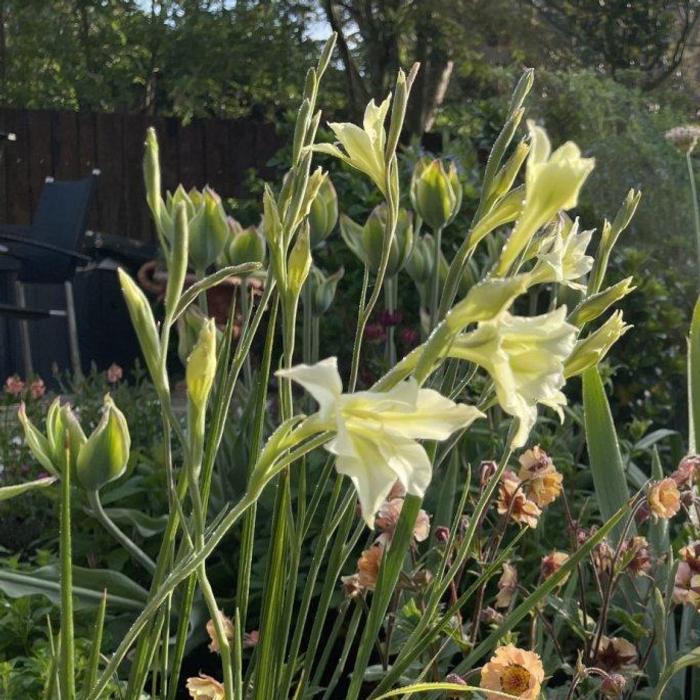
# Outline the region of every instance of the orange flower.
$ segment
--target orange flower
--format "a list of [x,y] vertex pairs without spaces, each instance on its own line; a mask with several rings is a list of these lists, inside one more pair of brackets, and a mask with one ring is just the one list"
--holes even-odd
[[508,608],[512,601],[513,596],[517,589],[518,577],[517,568],[507,562],[502,565],[503,572],[498,582],[498,592],[494,606],[497,608]]
[[540,507],[548,505],[558,498],[561,492],[563,477],[556,469],[551,459],[539,446],[535,446],[521,455],[519,459],[521,466],[519,477],[523,482],[528,496]]
[[648,542],[646,538],[642,536],[634,536],[625,543],[623,550],[627,564],[627,570],[633,574],[638,576],[646,573],[650,570],[652,565]]
[[[210,639],[209,650],[213,653],[220,653],[219,641],[217,637],[215,625],[213,619],[210,619],[205,626]],[[224,615],[222,611],[219,611],[219,616],[223,626],[225,635],[229,641],[233,640],[234,634],[234,626],[230,618]]]
[[679,489],[685,488],[693,485],[700,475],[700,456],[694,454],[685,456],[680,462],[677,469],[671,475]]
[[681,504],[679,490],[673,478],[666,478],[653,484],[650,488],[648,494],[648,504],[652,515],[657,519],[667,519],[672,517],[679,511]]
[[195,700],[224,700],[225,694],[225,690],[223,684],[208,675],[200,674],[198,677],[191,677],[187,679],[186,686],[191,698]]
[[[569,558],[567,553],[558,551],[554,551],[543,557],[541,561],[541,575],[543,580],[546,580],[558,571]],[[568,579],[570,575],[566,575],[559,583],[560,586],[564,584]]]
[[480,687],[487,691],[497,691],[494,693],[486,692],[486,700],[501,700],[502,696],[496,693],[505,693],[526,700],[536,700],[539,696],[544,676],[544,670],[540,658],[536,653],[518,648],[511,644],[497,648],[494,655],[488,663],[482,667]]
[[366,591],[373,591],[376,585],[382,556],[384,550],[384,546],[382,542],[378,542],[368,549],[363,551],[357,563],[358,571],[350,576],[341,577],[346,596],[350,597],[354,597]]
[[506,470],[499,486],[499,493],[497,501],[497,510],[499,514],[508,514],[513,522],[535,528],[542,512],[535,502],[528,499],[521,487],[521,483],[517,476],[511,470]]

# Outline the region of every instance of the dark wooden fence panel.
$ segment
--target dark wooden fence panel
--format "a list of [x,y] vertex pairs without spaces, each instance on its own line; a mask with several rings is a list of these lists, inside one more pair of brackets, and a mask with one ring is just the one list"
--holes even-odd
[[87,176],[95,167],[101,171],[95,202],[90,218],[90,229],[145,241],[154,239],[146,202],[141,167],[145,130],[150,124],[156,127],[159,137],[163,186],[172,191],[180,182],[187,188],[209,184],[224,198],[244,195],[247,170],[256,167],[263,177],[271,175],[265,165],[281,144],[273,125],[250,120],[196,120],[184,127],[175,118],[150,118],[140,114],[79,113],[60,111],[0,109],[0,130],[16,132],[17,142],[6,143],[0,166],[0,222],[26,224],[30,222],[45,178],[72,179]]

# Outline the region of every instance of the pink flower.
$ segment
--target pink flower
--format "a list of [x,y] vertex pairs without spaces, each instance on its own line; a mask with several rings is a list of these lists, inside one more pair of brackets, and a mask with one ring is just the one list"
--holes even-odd
[[41,378],[36,378],[31,382],[30,387],[30,394],[33,399],[38,399],[44,396],[46,389],[44,382]]
[[15,397],[20,395],[23,391],[25,387],[25,382],[21,380],[17,374],[7,377],[6,381],[4,386],[5,392]]
[[408,327],[404,327],[399,331],[398,338],[400,343],[407,348],[411,348],[416,346],[420,340],[420,336],[418,331],[414,328]]
[[384,341],[386,338],[386,334],[384,326],[380,323],[373,323],[366,326],[364,334],[366,339],[369,341]]
[[107,381],[111,384],[117,383],[119,381],[123,378],[123,370],[117,363],[112,363],[106,372]]
[[389,327],[396,326],[402,321],[402,315],[400,311],[392,311],[384,310],[380,312],[378,319],[379,323],[385,327]]

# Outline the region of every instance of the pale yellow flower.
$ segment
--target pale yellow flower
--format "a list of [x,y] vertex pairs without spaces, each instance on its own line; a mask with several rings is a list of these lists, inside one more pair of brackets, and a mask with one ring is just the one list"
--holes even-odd
[[[502,700],[502,692],[524,700],[535,700],[539,697],[542,684],[544,680],[544,670],[540,657],[536,653],[518,648],[511,644],[497,648],[489,662],[482,667],[480,686],[486,692],[486,700]],[[487,691],[497,691],[492,693]]]
[[570,228],[562,227],[557,227],[556,232],[544,242],[536,264],[531,273],[533,283],[559,283],[584,292],[587,286],[577,281],[591,270],[593,263],[593,258],[585,253],[594,230],[579,232],[577,219]]
[[512,441],[512,448],[522,447],[537,419],[537,403],[542,404],[554,409],[563,421],[562,406],[566,405],[566,398],[561,390],[564,384],[564,362],[574,347],[577,329],[566,322],[566,307],[562,307],[541,316],[525,317],[514,316],[505,311],[492,320],[480,322],[475,330],[458,336],[450,348],[449,355],[478,364],[488,372],[493,380],[499,404],[505,412],[519,419],[518,429]]
[[651,485],[648,494],[648,503],[651,514],[657,519],[667,519],[673,517],[680,509],[681,504],[680,493],[676,484],[672,478],[666,478]]
[[576,207],[580,190],[595,164],[594,158],[582,158],[579,148],[572,142],[565,143],[553,153],[546,131],[529,120],[528,127],[530,131],[531,147],[526,166],[525,201],[523,211],[502,251],[500,259],[495,267],[495,274],[499,276],[505,275],[521,253],[529,244],[536,231],[550,221],[559,211]]
[[189,677],[186,682],[186,687],[190,695],[193,700],[224,700],[225,696],[225,692],[224,685],[215,679],[205,674],[199,674],[199,677]]
[[390,94],[378,107],[374,100],[370,101],[365,110],[362,128],[352,123],[332,123],[328,124],[338,140],[338,144],[317,144],[313,147],[315,151],[328,154],[336,157],[367,175],[376,185],[382,193],[386,193],[386,163],[384,150],[386,145],[386,131],[384,125],[391,101]]
[[518,578],[518,573],[516,567],[507,562],[502,565],[502,574],[497,584],[498,592],[494,605],[497,608],[508,608],[511,604],[514,595],[517,590]]
[[417,440],[445,440],[454,432],[469,425],[484,414],[473,407],[455,403],[434,390],[420,388],[414,378],[405,381],[386,392],[368,390],[344,395],[336,358],[329,358],[311,366],[302,364],[287,370],[279,370],[276,375],[290,378],[304,387],[319,404],[319,411],[308,419],[315,429],[335,432],[335,436],[325,447],[336,456],[336,468],[339,473],[349,476],[357,491],[363,517],[370,528],[374,526],[374,517],[398,478],[408,493],[422,497],[432,477],[432,465],[427,453]]

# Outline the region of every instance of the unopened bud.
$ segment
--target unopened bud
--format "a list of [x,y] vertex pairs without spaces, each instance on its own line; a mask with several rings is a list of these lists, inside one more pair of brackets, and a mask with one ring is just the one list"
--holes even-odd
[[308,219],[310,229],[311,243],[311,247],[315,248],[323,242],[332,232],[338,220],[338,201],[336,191],[329,177],[326,176],[311,204]]
[[435,529],[435,538],[437,542],[442,543],[448,543],[450,536],[450,529],[444,526],[440,526]]
[[413,172],[410,190],[412,204],[415,211],[421,218],[433,231],[443,228],[453,220],[461,207],[462,197],[462,188],[454,162],[450,161],[446,171],[443,161],[436,159],[422,158],[417,162]]

